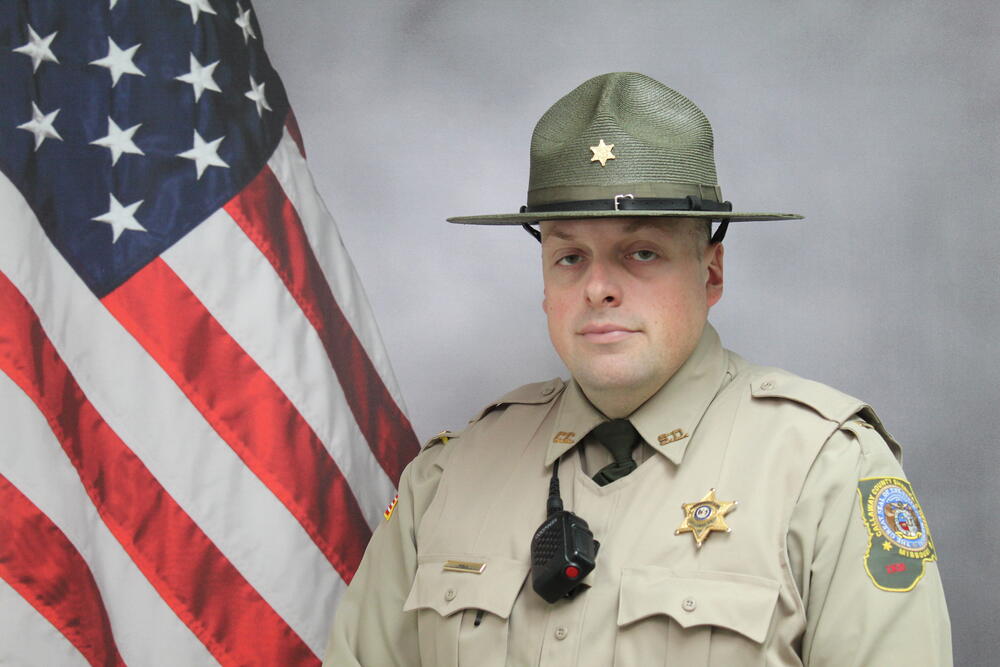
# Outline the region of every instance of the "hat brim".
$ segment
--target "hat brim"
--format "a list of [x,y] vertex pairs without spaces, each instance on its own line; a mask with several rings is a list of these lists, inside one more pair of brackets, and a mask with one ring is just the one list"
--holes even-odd
[[620,211],[598,210],[577,211],[539,212],[449,217],[447,222],[459,224],[494,225],[516,225],[531,224],[546,220],[630,217],[668,217],[701,218],[712,220],[727,220],[731,222],[797,220],[804,219],[802,215],[789,213],[739,212],[672,210],[659,211],[655,210],[624,210]]

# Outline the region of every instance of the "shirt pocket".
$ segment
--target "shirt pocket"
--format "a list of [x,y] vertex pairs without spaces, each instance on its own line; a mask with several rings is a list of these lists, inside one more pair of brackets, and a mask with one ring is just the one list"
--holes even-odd
[[[494,556],[482,557],[463,554],[445,556],[435,555],[419,557],[414,583],[402,610],[417,612],[421,660],[423,664],[444,667],[462,665],[502,666],[507,660],[508,620],[516,598],[524,584],[529,568],[529,562]],[[465,571],[448,570],[445,566],[456,562],[465,564]],[[475,573],[475,565],[483,565],[481,572]]]
[[649,566],[623,569],[620,589],[618,619],[619,632],[616,642],[615,665],[661,665],[692,667],[711,665],[765,665],[764,642],[772,620],[779,592],[779,582],[767,578],[735,573],[707,571],[675,571],[668,568]]

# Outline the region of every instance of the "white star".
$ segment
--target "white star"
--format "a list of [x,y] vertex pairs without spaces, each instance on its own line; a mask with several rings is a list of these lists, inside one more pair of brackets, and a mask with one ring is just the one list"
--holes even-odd
[[264,83],[257,84],[251,74],[250,77],[250,83],[251,87],[250,91],[246,92],[245,96],[254,102],[257,109],[258,115],[262,117],[262,113],[263,109],[272,110],[265,97],[264,90],[266,84]]
[[205,170],[209,166],[215,166],[228,168],[230,166],[220,158],[217,153],[219,145],[225,137],[220,137],[210,142],[205,142],[199,134],[197,130],[194,130],[194,144],[192,149],[178,154],[178,156],[195,161],[197,173],[197,178],[200,179]]
[[132,59],[136,51],[140,48],[141,44],[137,44],[125,50],[120,49],[114,41],[110,37],[108,38],[109,46],[108,55],[103,58],[93,61],[90,64],[104,67],[110,70],[112,79],[112,87],[117,84],[122,74],[130,74],[144,76],[146,75],[133,63]]
[[243,10],[241,3],[237,2],[238,17],[235,20],[236,25],[242,30],[244,38],[245,44],[252,38],[256,39],[256,36],[253,30],[250,19],[250,9]]
[[135,125],[125,130],[120,129],[110,116],[108,118],[108,134],[105,136],[89,143],[110,149],[112,156],[112,165],[116,164],[121,155],[124,153],[144,155],[143,151],[137,147],[132,138],[135,133],[141,126],[141,124]]
[[122,206],[113,194],[109,194],[110,200],[109,211],[99,216],[92,218],[92,220],[106,223],[110,225],[113,231],[113,243],[117,242],[124,230],[131,230],[144,232],[148,231],[135,219],[134,213],[145,200],[139,200],[127,206]]
[[34,134],[35,140],[35,151],[37,151],[46,138],[53,138],[62,141],[62,138],[53,126],[54,121],[60,110],[59,108],[48,114],[43,114],[34,102],[32,102],[32,120],[19,125],[18,128],[28,131]]
[[200,64],[192,53],[190,56],[190,72],[174,78],[178,80],[192,85],[196,103],[200,98],[205,89],[217,92],[222,92],[213,78],[213,73],[220,61],[216,61],[206,66]]
[[213,9],[209,3],[209,0],[177,0],[180,2],[189,6],[191,10],[193,23],[196,23],[199,17],[199,13],[203,11],[208,14],[214,15],[218,13]]
[[43,61],[59,62],[52,51],[50,46],[58,31],[53,32],[44,38],[41,38],[32,27],[28,24],[29,36],[29,42],[12,50],[15,52],[27,55],[31,58],[33,66],[33,72],[37,70],[40,65]]

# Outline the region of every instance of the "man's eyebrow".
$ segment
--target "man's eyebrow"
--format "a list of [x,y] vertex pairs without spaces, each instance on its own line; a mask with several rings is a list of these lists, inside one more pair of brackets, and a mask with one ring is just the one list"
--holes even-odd
[[[624,229],[624,233],[632,233],[646,228],[655,229],[665,229],[661,223],[662,221],[656,218],[650,218],[640,218],[632,220]],[[568,241],[574,241],[576,237],[572,234],[557,227],[555,227],[544,233],[543,238],[553,237]]]
[[563,240],[572,241],[575,237],[571,234],[567,232],[563,231],[562,232],[559,228],[555,228],[548,231],[545,235],[547,237],[554,237],[559,238]]
[[627,225],[624,231],[627,233],[631,233],[647,227],[660,228],[660,220],[653,218],[645,218],[643,219],[638,219],[634,220]]

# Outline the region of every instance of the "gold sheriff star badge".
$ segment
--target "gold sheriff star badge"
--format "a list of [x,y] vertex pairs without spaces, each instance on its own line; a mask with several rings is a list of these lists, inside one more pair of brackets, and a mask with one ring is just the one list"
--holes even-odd
[[719,501],[716,496],[716,491],[713,487],[701,500],[691,503],[686,503],[681,506],[686,517],[675,531],[675,536],[687,532],[691,532],[699,549],[711,531],[732,532],[723,518],[739,504],[735,501]]
[[616,156],[611,152],[615,145],[616,144],[606,144],[602,138],[597,146],[591,146],[590,150],[594,153],[590,161],[593,162],[598,160],[603,168],[608,160],[616,159]]

